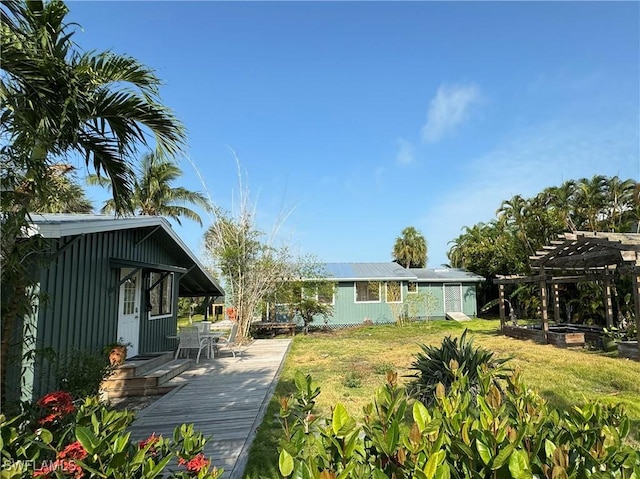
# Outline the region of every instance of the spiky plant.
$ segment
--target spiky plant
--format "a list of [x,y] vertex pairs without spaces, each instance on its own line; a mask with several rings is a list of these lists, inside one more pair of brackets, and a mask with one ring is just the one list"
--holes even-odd
[[465,330],[459,339],[447,335],[439,346],[421,345],[422,352],[417,353],[410,369],[417,371],[411,377],[416,378],[409,384],[409,392],[415,398],[428,405],[434,403],[436,387],[441,384],[448,390],[458,371],[467,377],[469,389],[475,394],[481,392],[482,386],[480,379],[482,373],[490,372],[491,382],[497,384],[500,379],[506,377],[511,370],[504,365],[511,358],[495,358],[493,352],[481,347],[474,347],[472,339],[467,337],[468,330]]

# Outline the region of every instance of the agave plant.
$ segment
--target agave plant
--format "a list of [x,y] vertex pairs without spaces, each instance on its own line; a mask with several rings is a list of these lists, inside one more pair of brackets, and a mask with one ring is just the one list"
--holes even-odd
[[499,386],[499,380],[506,377],[511,370],[504,364],[512,358],[495,358],[494,353],[481,347],[474,347],[472,339],[467,337],[468,330],[465,330],[459,339],[447,335],[439,346],[421,345],[422,351],[417,354],[411,368],[417,372],[409,377],[415,378],[410,384],[408,389],[411,395],[427,405],[432,404],[435,400],[435,392],[438,384],[442,384],[447,391],[457,375],[462,374],[468,378],[468,387],[474,394],[483,393],[480,378],[482,373],[488,372],[493,383]]

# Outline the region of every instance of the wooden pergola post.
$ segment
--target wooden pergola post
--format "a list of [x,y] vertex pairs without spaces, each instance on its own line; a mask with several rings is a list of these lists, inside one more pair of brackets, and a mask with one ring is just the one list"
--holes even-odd
[[546,282],[543,278],[539,283],[540,287],[541,310],[543,331],[545,344],[548,343],[548,328],[549,330],[548,321],[548,303],[546,286]]
[[636,268],[632,272],[633,284],[634,310],[636,323],[637,335],[638,347],[639,361],[640,359],[640,271]]
[[607,327],[611,327],[614,326],[613,310],[612,301],[612,292],[611,279],[609,276],[605,276],[603,280],[604,298],[605,315]]
[[499,284],[499,306],[501,333],[504,329],[505,321],[505,303],[504,284]]
[[560,305],[559,284],[557,283],[553,283],[553,293],[554,315],[554,320],[556,324],[560,323]]

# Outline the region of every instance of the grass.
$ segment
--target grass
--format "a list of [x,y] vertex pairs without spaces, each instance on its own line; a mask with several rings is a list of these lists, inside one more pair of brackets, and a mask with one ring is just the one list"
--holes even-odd
[[597,399],[604,403],[623,403],[632,422],[632,443],[640,448],[640,362],[620,359],[611,354],[583,349],[566,349],[506,337],[498,334],[499,322],[492,320],[476,320],[464,323],[441,321],[415,323],[399,327],[394,325],[363,327],[340,331],[296,336],[274,395],[250,452],[246,473],[252,477],[277,477],[277,445],[280,434],[278,397],[294,392],[293,377],[298,370],[311,375],[323,390],[317,401],[317,411],[326,416],[337,402],[341,402],[351,414],[361,418],[362,407],[371,401],[375,390],[383,384],[386,371],[391,368],[399,373],[401,381],[408,382],[414,356],[420,349],[420,344],[439,344],[446,335],[459,336],[467,327],[473,334],[474,344],[494,351],[497,357],[513,357],[508,365],[519,368],[528,386],[542,394],[554,408],[563,409],[582,403],[589,399]]

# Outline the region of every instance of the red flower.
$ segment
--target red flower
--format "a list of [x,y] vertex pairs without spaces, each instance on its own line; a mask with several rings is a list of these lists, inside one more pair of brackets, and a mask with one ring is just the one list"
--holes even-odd
[[82,460],[87,456],[87,452],[79,441],[74,442],[65,447],[62,451],[57,454],[57,459],[65,459],[65,458]]
[[50,393],[44,396],[37,401],[37,405],[49,411],[49,414],[40,420],[40,424],[45,424],[53,422],[56,420],[61,418],[65,415],[73,413],[75,409],[72,396],[68,393],[63,391],[59,391]]
[[35,470],[33,473],[33,477],[43,479],[47,479],[51,477],[55,477],[55,472],[60,471],[66,474],[73,474],[74,479],[80,479],[84,476],[84,472],[80,466],[71,460],[63,459],[57,459],[57,460],[44,465],[39,469]]
[[194,472],[198,473],[203,468],[209,465],[210,461],[203,456],[202,452],[195,456],[195,457],[188,461],[180,457],[177,464],[186,466],[188,472]]
[[149,449],[149,451],[152,456],[156,456],[157,452],[156,448],[153,446],[160,441],[161,437],[162,436],[156,436],[154,431],[152,435],[145,439],[138,442],[138,448],[143,450],[146,446],[151,445]]

